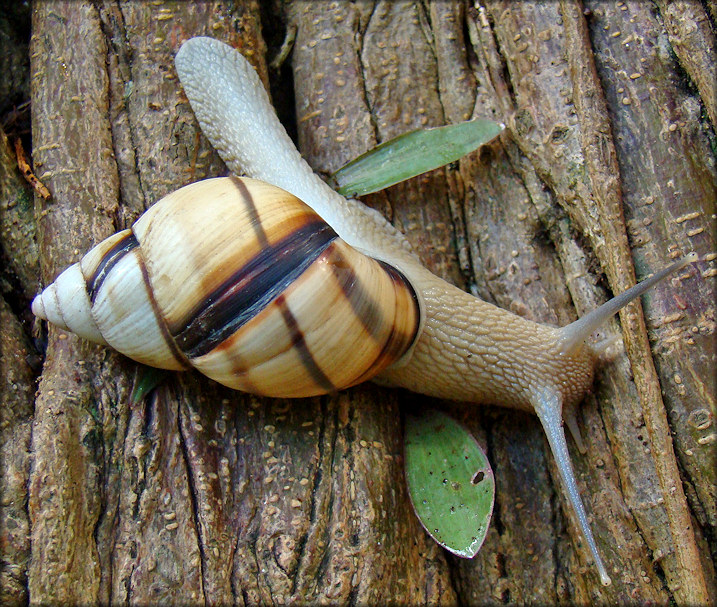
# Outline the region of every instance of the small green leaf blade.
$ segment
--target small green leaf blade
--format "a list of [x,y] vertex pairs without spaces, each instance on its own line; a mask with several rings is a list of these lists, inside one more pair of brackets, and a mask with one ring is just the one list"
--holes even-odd
[[504,125],[486,119],[477,119],[456,124],[426,129],[420,129],[409,132],[383,143],[355,159],[337,171],[332,177],[334,185],[339,193],[345,196],[356,196],[375,192],[405,180],[455,161],[493,139],[505,129]]
[[138,368],[130,397],[130,403],[133,405],[139,404],[150,392],[164,381],[170,372],[162,369],[141,365]]
[[486,456],[471,434],[460,424],[446,415],[437,411],[428,411],[418,416],[408,415],[406,419],[405,452],[405,474],[413,507],[421,523],[434,540],[452,553],[464,558],[472,558],[479,551],[488,530],[493,508],[495,492],[494,476]]

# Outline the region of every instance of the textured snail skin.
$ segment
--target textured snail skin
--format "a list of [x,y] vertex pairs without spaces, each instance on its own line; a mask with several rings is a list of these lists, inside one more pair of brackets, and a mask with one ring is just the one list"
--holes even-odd
[[437,277],[423,267],[403,235],[379,214],[355,200],[345,199],[324,183],[303,160],[278,120],[256,72],[242,56],[227,45],[209,38],[194,38],[184,43],[176,58],[177,72],[203,131],[233,172],[269,182],[290,192],[308,204],[333,227],[342,239],[355,248],[393,265],[409,278],[422,300],[424,326],[412,355],[402,364],[380,375],[381,381],[437,397],[475,402],[489,402],[534,411],[532,391],[545,388],[546,381],[555,386],[566,405],[579,401],[592,382],[592,354],[586,347],[560,358],[546,345],[557,342],[558,330],[526,320],[480,300]]

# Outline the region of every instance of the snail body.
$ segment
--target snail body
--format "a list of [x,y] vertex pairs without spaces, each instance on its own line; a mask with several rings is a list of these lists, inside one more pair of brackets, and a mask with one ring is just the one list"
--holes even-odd
[[[237,51],[211,38],[194,38],[185,43],[176,57],[177,72],[203,131],[234,173],[252,177],[211,179],[182,188],[151,207],[132,227],[102,242],[62,275],[32,303],[35,314],[93,341],[108,344],[140,362],[172,369],[194,368],[232,388],[270,396],[299,397],[339,390],[368,379],[441,398],[507,406],[535,412],[543,425],[563,483],[604,585],[610,584],[580,498],[563,431],[564,422],[583,451],[574,410],[592,383],[595,361],[602,348],[587,341],[597,327],[661,279],[695,259],[689,256],[623,293],[567,327],[555,328],[531,322],[469,295],[425,270],[402,234],[376,212],[331,190],[306,164],[283,129],[254,70]],[[118,310],[125,298],[132,304]],[[130,296],[129,281],[137,293]]]

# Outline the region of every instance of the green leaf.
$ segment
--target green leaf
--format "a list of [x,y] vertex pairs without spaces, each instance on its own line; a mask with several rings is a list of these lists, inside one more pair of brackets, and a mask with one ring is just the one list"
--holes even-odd
[[335,189],[344,196],[356,196],[375,192],[415,176],[455,161],[493,139],[505,129],[504,125],[486,119],[478,119],[457,124],[427,129],[421,129],[409,132],[383,143],[355,159],[337,171],[332,177]]
[[495,486],[492,469],[484,453],[470,433],[461,425],[446,415],[437,411],[427,411],[419,417],[408,415],[406,419],[405,460],[405,471],[409,492],[414,509],[423,526],[435,541],[448,550],[461,557],[471,558],[477,553],[485,539],[493,509]]
[[152,367],[141,365],[138,368],[130,399],[130,403],[134,405],[139,403],[156,387],[164,381],[169,373],[169,371]]

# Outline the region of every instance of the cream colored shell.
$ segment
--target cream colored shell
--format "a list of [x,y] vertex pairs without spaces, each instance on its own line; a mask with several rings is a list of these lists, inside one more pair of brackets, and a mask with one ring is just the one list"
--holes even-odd
[[35,314],[91,340],[111,346],[139,362],[166,369],[194,368],[226,386],[261,395],[299,397],[331,392],[365,381],[401,358],[415,341],[419,325],[419,306],[414,290],[397,270],[351,249],[313,210],[280,188],[252,179],[230,177],[206,180],[182,188],[153,205],[132,227],[107,238],[59,276],[32,304]]

